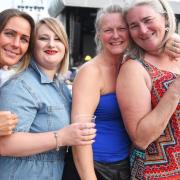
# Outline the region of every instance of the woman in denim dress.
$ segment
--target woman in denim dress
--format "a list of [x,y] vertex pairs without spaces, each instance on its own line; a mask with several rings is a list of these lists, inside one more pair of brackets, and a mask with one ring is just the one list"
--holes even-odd
[[76,123],[69,125],[70,120],[71,100],[71,96],[69,91],[62,79],[62,74],[66,72],[68,67],[68,44],[67,37],[63,25],[52,18],[44,18],[36,25],[34,48],[34,56],[31,60],[29,67],[24,71],[6,83],[5,83],[0,92],[0,110],[8,110],[18,115],[19,121],[14,133],[10,136],[4,137],[0,139],[0,180],[60,180],[61,178],[64,165],[64,157],[66,150],[65,146],[74,145],[81,145],[92,144],[95,134],[94,123]]

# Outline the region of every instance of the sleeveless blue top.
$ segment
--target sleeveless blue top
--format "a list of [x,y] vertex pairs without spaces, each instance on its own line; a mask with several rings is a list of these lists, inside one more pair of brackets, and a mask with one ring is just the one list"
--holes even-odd
[[119,107],[115,93],[107,93],[109,94],[102,95],[100,96],[100,100],[96,110],[95,112],[96,118],[95,123],[96,121],[97,136],[96,134],[95,142],[93,145],[93,152],[94,160],[99,162],[110,163],[119,161],[124,159],[128,157],[129,156],[129,152],[130,146],[131,143],[124,126],[119,108]]

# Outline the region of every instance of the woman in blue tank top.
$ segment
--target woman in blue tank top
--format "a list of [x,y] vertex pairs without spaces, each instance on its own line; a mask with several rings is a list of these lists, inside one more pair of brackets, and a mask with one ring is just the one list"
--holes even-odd
[[93,145],[81,146],[75,146],[72,148],[75,165],[73,163],[72,156],[68,155],[63,176],[63,180],[98,180],[130,180],[129,165],[129,158],[130,141],[125,129],[122,119],[115,92],[116,86],[116,81],[123,58],[124,52],[126,51],[128,44],[128,27],[124,20],[122,10],[119,5],[111,5],[101,10],[97,13],[95,25],[96,31],[95,39],[98,53],[93,59],[82,66],[77,75],[74,82],[72,92],[73,96],[72,103],[72,122],[80,122],[79,116],[83,114],[94,115],[96,116],[96,124],[97,134]]
[[[116,86],[116,80],[123,57],[123,53],[126,49],[128,44],[128,28],[123,18],[121,6],[113,5],[105,9],[100,10],[97,15],[96,24],[96,34],[95,38],[97,45],[98,55],[81,67],[75,80],[73,86],[72,120],[74,122],[78,122],[79,120],[77,116],[81,114],[96,115],[96,123],[97,135],[93,146],[89,145],[83,147],[79,146],[73,147],[73,157],[79,174],[81,179],[94,180],[98,179],[107,180],[118,179],[129,180],[129,161],[128,161],[130,141],[124,127],[115,92]],[[78,179],[68,170],[65,174],[64,179]]]

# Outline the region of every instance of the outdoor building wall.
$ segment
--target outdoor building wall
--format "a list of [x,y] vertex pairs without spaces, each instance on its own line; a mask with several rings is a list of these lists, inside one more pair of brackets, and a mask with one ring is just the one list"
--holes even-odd
[[[50,15],[55,17],[60,15],[66,28],[67,34],[68,32],[70,51],[70,66],[73,66],[83,62],[84,59],[86,55],[90,55],[91,57],[95,56],[96,52],[95,50],[96,48],[94,41],[94,34],[95,36],[94,27],[94,22],[96,15],[97,10],[102,7],[112,3],[121,4],[123,8],[123,6],[132,1],[130,0],[52,0],[49,10]],[[173,9],[176,14],[177,24],[177,32],[180,33],[180,0],[170,0]]]

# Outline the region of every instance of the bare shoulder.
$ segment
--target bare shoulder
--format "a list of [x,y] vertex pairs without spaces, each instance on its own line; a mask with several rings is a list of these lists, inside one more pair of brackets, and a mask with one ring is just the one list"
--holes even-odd
[[132,79],[136,79],[138,78],[142,80],[146,80],[144,81],[149,85],[147,86],[151,86],[151,79],[149,74],[143,66],[139,61],[130,59],[130,60],[127,61],[121,66],[118,78],[124,79],[124,77],[130,77]]
[[93,74],[97,75],[101,72],[100,71],[97,61],[96,63],[96,59],[92,59],[91,61],[84,64],[82,66],[79,70],[79,73],[87,74],[85,73],[90,74],[95,75]]
[[79,79],[86,81],[99,81],[99,80],[101,73],[98,63],[97,64],[96,59],[92,59],[91,61],[84,64],[83,64],[79,70],[75,79],[75,83],[77,80],[81,80]]
[[136,72],[140,72],[138,71],[143,72],[145,70],[141,63],[139,61],[130,59],[129,60],[123,63],[121,67],[120,72],[126,70],[124,71]]

